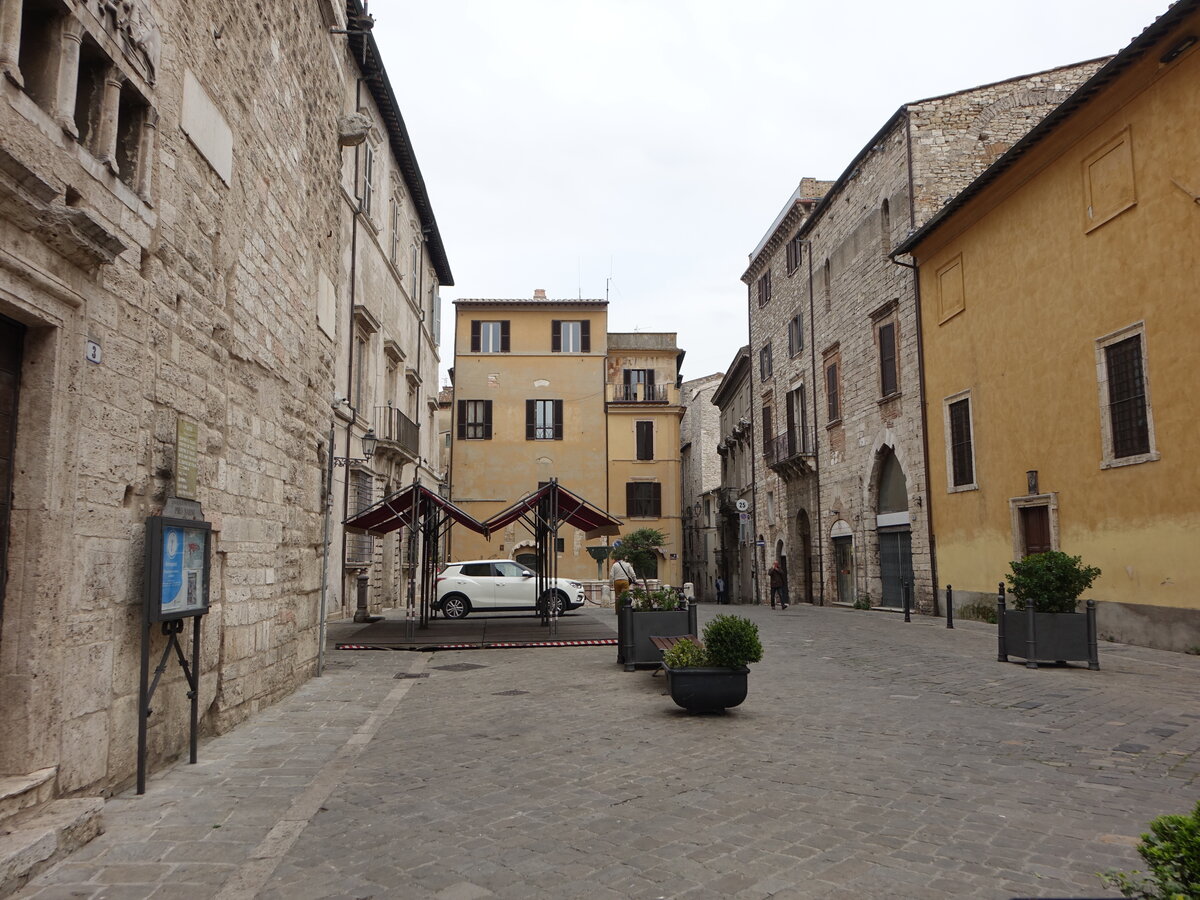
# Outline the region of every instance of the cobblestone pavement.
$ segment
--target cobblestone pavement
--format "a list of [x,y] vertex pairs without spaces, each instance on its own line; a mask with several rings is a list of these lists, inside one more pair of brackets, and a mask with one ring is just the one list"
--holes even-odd
[[327,674],[232,732],[204,743],[197,766],[179,765],[154,777],[145,796],[124,795],[105,806],[106,833],[25,888],[23,898],[440,898],[767,898],[1105,897],[1097,871],[1137,867],[1136,838],[1156,814],[1188,811],[1200,796],[1200,658],[1115,644],[1101,646],[1101,671],[997,663],[994,628],[966,621],[950,632],[940,620],[794,605],[788,610],[734,608],[760,623],[767,657],[753,668],[746,704],[724,716],[689,717],[663,696],[663,678],[621,671],[613,647],[423,653],[332,652]]

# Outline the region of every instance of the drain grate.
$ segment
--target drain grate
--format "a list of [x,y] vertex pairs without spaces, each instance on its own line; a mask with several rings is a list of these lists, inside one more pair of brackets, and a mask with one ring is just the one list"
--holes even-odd
[[464,663],[458,663],[434,667],[435,669],[443,671],[454,671],[458,672],[467,671],[475,669],[485,668],[487,666],[477,664],[462,662]]
[[505,691],[496,692],[492,695],[496,696],[512,696],[525,695],[529,693],[528,691],[514,689]]
[[419,673],[397,673],[394,677],[394,679],[421,679],[429,677],[429,673],[425,672]]

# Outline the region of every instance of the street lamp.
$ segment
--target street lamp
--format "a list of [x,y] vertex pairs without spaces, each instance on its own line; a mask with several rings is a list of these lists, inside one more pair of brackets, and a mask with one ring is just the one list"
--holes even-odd
[[363,435],[362,440],[363,457],[332,457],[333,464],[339,467],[346,467],[349,463],[360,462],[368,462],[373,456],[378,444],[378,438],[372,428],[368,428],[367,432]]

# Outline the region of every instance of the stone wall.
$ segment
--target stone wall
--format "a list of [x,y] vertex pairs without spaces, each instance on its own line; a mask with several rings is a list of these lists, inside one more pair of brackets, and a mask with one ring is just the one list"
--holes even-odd
[[718,545],[718,514],[716,493],[720,486],[720,458],[717,452],[717,445],[720,439],[720,415],[711,400],[723,377],[723,372],[682,383],[679,400],[685,409],[680,424],[680,444],[686,448],[681,454],[684,537],[684,581],[693,583],[698,599],[715,600],[715,558]]

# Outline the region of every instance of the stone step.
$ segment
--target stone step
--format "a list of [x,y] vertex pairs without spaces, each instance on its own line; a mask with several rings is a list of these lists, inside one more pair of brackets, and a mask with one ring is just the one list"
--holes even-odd
[[102,832],[103,798],[94,797],[53,801],[19,813],[0,822],[0,898],[9,897],[35,876],[88,842]]
[[56,767],[48,767],[26,775],[12,775],[0,776],[0,821],[26,809],[48,802],[53,796],[55,779],[57,771]]

